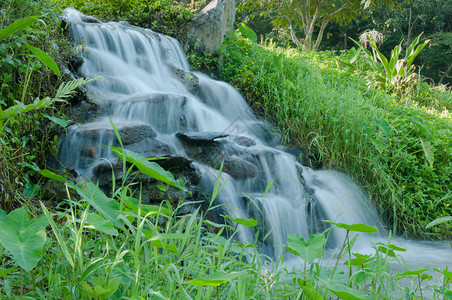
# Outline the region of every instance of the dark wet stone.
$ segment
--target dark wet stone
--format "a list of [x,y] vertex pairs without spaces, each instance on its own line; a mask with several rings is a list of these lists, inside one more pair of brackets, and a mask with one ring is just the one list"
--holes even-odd
[[248,147],[255,146],[256,144],[256,143],[253,139],[243,136],[230,136],[231,140],[235,142],[237,144],[241,146]]
[[253,178],[258,175],[258,167],[253,164],[245,160],[235,156],[233,156],[228,158],[224,161],[223,170],[226,173],[230,175],[235,179],[240,179]]
[[129,144],[125,146],[126,149],[137,153],[143,156],[148,158],[161,157],[166,156],[171,154],[171,151],[168,145],[156,139],[152,138],[147,138],[137,143]]
[[77,73],[79,68],[84,62],[84,58],[80,55],[72,55],[69,60],[68,63],[68,67],[71,72],[76,73]]
[[199,78],[192,72],[186,72],[183,70],[171,66],[171,69],[173,72],[177,77],[192,94],[197,95],[199,94]]
[[76,97],[72,98],[71,103],[73,104],[65,113],[69,119],[77,123],[82,123],[94,119],[98,114],[98,106],[94,103],[83,100],[83,96],[79,96],[81,97]]
[[[117,128],[122,141],[123,145],[127,145],[134,144],[140,142],[144,139],[148,138],[152,138],[157,135],[150,125],[131,125]],[[97,128],[95,127],[91,128],[87,127],[79,130],[77,134],[85,139],[98,140],[102,138],[111,139],[116,141],[116,134],[112,128]]]
[[94,17],[85,15],[82,14],[81,16],[81,20],[86,23],[90,23],[97,24],[95,23],[101,24],[102,22],[98,19]]
[[210,144],[216,142],[215,139],[224,138],[229,136],[230,135],[226,133],[216,132],[187,132],[185,133],[180,132],[176,133],[176,135],[179,139],[185,143],[190,144]]

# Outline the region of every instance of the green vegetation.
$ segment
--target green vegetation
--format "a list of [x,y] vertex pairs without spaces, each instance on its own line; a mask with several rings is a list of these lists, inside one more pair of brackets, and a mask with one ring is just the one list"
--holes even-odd
[[[0,5],[0,153],[0,299],[268,299],[283,298],[306,299],[370,299],[415,298],[452,299],[452,273],[447,269],[418,268],[406,269],[400,255],[406,250],[393,244],[389,235],[387,243],[373,243],[374,254],[358,254],[352,249],[359,237],[352,232],[372,233],[377,229],[361,224],[329,223],[334,227],[306,238],[289,234],[284,252],[302,259],[289,268],[282,256],[273,259],[259,254],[256,245],[238,243],[234,238],[244,226],[253,227],[257,222],[252,219],[230,219],[238,225],[234,226],[213,223],[205,218],[207,212],[185,207],[198,203],[182,203],[173,208],[167,200],[159,206],[142,205],[139,195],[139,185],[129,181],[139,171],[176,188],[188,192],[182,182],[154,163],[121,148],[109,148],[122,159],[124,177],[121,183],[115,183],[111,193],[107,195],[91,182],[72,183],[45,168],[45,156],[56,142],[56,125],[65,127],[69,124],[61,112],[61,106],[85,80],[67,81],[69,76],[63,72],[72,53],[71,47],[59,26],[59,21],[42,0],[5,0]],[[220,65],[222,77],[237,86],[260,114],[278,124],[285,143],[308,149],[306,163],[345,171],[365,186],[395,232],[409,236],[421,236],[427,238],[450,237],[452,214],[451,195],[452,154],[451,93],[443,86],[433,87],[422,81],[411,82],[401,91],[387,86],[392,80],[377,81],[392,75],[374,63],[386,63],[376,45],[377,60],[360,56],[356,50],[337,56],[330,52],[315,53],[279,48],[270,41],[261,46],[235,35],[228,38],[217,56],[192,57],[200,68]],[[152,1],[75,1],[64,1],[102,19],[121,19],[178,36],[195,10],[166,0]],[[67,199],[58,199],[58,205],[40,193],[44,180],[62,181],[67,187]],[[345,231],[344,243],[333,254],[326,247],[332,229]],[[447,35],[438,34],[429,50],[448,49]],[[217,180],[209,208],[222,188]],[[242,32],[257,39],[246,26],[241,26]]]
[[[243,244],[233,240],[241,226],[254,227],[257,223],[254,219],[232,219],[241,225],[233,226],[211,223],[205,217],[222,187],[218,176],[208,210],[202,213],[198,208],[189,213],[182,213],[183,207],[194,203],[183,203],[174,210],[168,201],[159,206],[145,205],[132,196],[137,187],[124,178],[121,185],[108,197],[94,183],[81,183],[76,185],[49,171],[37,170],[47,177],[65,182],[68,188],[78,195],[62,202],[55,213],[51,213],[41,201],[42,214],[31,218],[25,209],[19,208],[8,214],[0,210],[0,255],[1,280],[0,285],[0,298],[47,299],[270,299],[278,298],[325,299],[337,297],[344,299],[413,298],[428,292],[436,299],[450,296],[452,273],[447,270],[434,269],[438,279],[427,273],[431,268],[406,269],[399,262],[400,257],[397,253],[407,251],[389,242],[374,244],[375,255],[368,255],[352,252],[359,235],[350,236],[352,232],[374,233],[378,229],[362,224],[347,224],[330,222],[333,226],[346,231],[345,239],[333,263],[329,262],[335,254],[327,252],[326,245],[332,227],[323,233],[318,233],[305,239],[296,235],[289,235],[285,252],[301,259],[288,268],[282,256],[274,261],[259,254],[255,244]],[[121,151],[116,148],[118,154],[123,160],[123,174],[133,175],[136,169],[124,162],[133,161],[139,169],[147,174],[156,172],[149,163],[130,152]],[[158,175],[162,181],[173,181],[172,174]],[[402,267],[401,271],[394,272],[395,267]],[[48,225],[52,230],[46,232]]]
[[96,17],[103,21],[126,21],[133,25],[146,28],[172,36],[183,42],[186,38],[189,21],[194,17],[195,13],[199,7],[199,3],[205,3],[205,1],[194,1],[191,7],[185,5],[175,0],[155,0],[151,1],[145,0],[109,0],[105,1],[101,0],[91,0],[87,1],[77,0],[67,0],[61,1],[53,0],[53,3],[62,9],[69,7],[73,7],[85,14]]
[[[53,15],[49,14],[50,10],[37,1],[10,1],[2,1],[0,8],[1,23],[0,38],[0,98],[0,151],[2,155],[0,159],[0,208],[10,210],[21,205],[29,205],[32,198],[40,193],[39,179],[28,172],[24,165],[33,162],[45,168],[47,150],[53,145],[56,126],[52,123],[68,124],[60,112],[62,105],[70,94],[77,84],[69,84],[61,85],[70,75],[59,71],[65,69],[71,55],[72,49],[58,24],[58,20]],[[39,109],[40,113],[35,112]]]
[[432,231],[425,231],[425,226],[434,219],[451,214],[451,184],[452,129],[450,111],[452,107],[452,94],[441,87],[432,87],[424,82],[417,82],[411,93],[405,93],[400,96],[388,94],[391,90],[375,89],[384,69],[374,69],[365,56],[356,56],[358,69],[345,67],[340,61],[346,60],[345,55],[338,57],[329,52],[302,52],[292,48],[278,48],[270,41],[263,45],[258,45],[238,35],[228,38],[220,50],[221,77],[236,86],[262,116],[274,122],[279,126],[285,143],[307,149],[310,156],[303,158],[305,162],[314,166],[321,162],[324,167],[344,171],[364,186],[371,193],[373,201],[395,233],[412,237],[436,238],[445,237],[449,229],[434,227]]
[[[349,23],[358,15],[361,10],[366,9],[370,6],[375,7],[380,4],[390,5],[394,2],[390,0],[378,0],[370,1],[350,0],[344,1],[322,0],[313,1],[307,0],[240,0],[240,9],[253,13],[259,13],[260,15],[269,17],[275,26],[287,30],[292,42],[305,50],[318,50],[324,35],[325,30],[330,22],[341,23]],[[302,32],[302,38],[297,36],[298,32]],[[316,27],[319,27],[318,31]]]

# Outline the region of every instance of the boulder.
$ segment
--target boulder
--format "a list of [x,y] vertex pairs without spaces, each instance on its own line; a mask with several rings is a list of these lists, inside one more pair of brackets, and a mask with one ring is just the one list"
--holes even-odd
[[179,132],[175,134],[180,140],[186,144],[202,145],[211,144],[216,142],[215,139],[228,137],[230,135],[226,133],[216,132],[188,132],[182,133],[184,132]]
[[199,12],[190,25],[189,32],[189,39],[196,49],[202,52],[213,53],[223,42],[225,34],[233,32],[233,26],[235,19],[235,0],[213,0],[200,12]]

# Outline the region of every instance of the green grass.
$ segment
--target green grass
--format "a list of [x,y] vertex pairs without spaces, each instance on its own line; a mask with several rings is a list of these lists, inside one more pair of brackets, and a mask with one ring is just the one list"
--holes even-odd
[[[304,260],[291,265],[285,265],[283,256],[273,259],[260,255],[254,243],[239,244],[234,238],[241,226],[215,224],[205,219],[207,212],[196,208],[199,203],[183,203],[174,209],[169,202],[164,202],[159,206],[142,204],[139,198],[133,198],[134,190],[139,187],[132,183],[120,187],[110,195],[106,195],[93,183],[68,184],[68,188],[76,192],[78,196],[68,196],[52,214],[42,203],[42,213],[36,212],[29,221],[28,214],[23,208],[8,214],[0,210],[0,299],[234,299],[333,299],[337,297],[345,299],[385,299],[422,297],[423,293],[430,293],[435,300],[450,295],[452,273],[443,269],[437,269],[435,278],[427,274],[431,267],[408,269],[402,265],[401,255],[405,249],[392,245],[390,236],[387,243],[376,243],[373,247],[376,253],[369,255],[356,253],[352,249],[359,236],[351,232],[377,232],[376,228],[361,224],[330,223],[347,232],[346,238],[333,254],[325,251],[330,229],[305,239],[296,235],[289,234],[285,254],[291,253]],[[27,241],[19,238],[6,240],[6,236],[25,236],[43,242],[29,251],[20,245],[26,245]],[[221,189],[218,179],[212,195],[216,195]],[[254,226],[256,222],[250,219],[239,223]],[[188,214],[184,206],[193,207]],[[46,177],[54,178],[53,174],[46,172]],[[209,202],[211,208],[215,200],[214,196]],[[25,218],[20,225],[16,222]]]
[[[372,199],[393,232],[404,236],[430,238],[445,237],[448,229],[438,228],[425,231],[425,226],[431,221],[439,217],[452,214],[451,200],[452,148],[452,125],[450,111],[452,107],[452,94],[421,82],[413,94],[399,98],[383,90],[372,88],[376,84],[371,74],[357,73],[340,66],[334,54],[327,52],[302,52],[289,48],[285,49],[276,47],[270,41],[263,45],[258,45],[237,35],[228,38],[219,51],[218,63],[221,71],[220,77],[238,88],[259,115],[274,122],[282,134],[284,143],[307,149],[309,155],[304,158],[304,163],[317,166],[320,161],[322,167],[343,171],[359,182],[372,195]],[[202,67],[216,60],[206,56],[205,63],[198,61],[192,66]]]

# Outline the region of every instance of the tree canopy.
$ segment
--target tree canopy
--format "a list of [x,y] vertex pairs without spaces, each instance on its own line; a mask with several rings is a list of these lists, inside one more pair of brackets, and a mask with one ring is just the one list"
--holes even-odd
[[[262,15],[271,17],[275,26],[288,29],[291,38],[294,43],[305,50],[317,50],[322,40],[326,27],[330,22],[345,23],[349,22],[362,11],[372,6],[374,7],[380,4],[392,5],[394,2],[390,0],[287,0],[242,0],[238,9],[249,11],[251,16]],[[298,37],[300,31],[304,37]],[[319,27],[318,31],[315,27]]]

